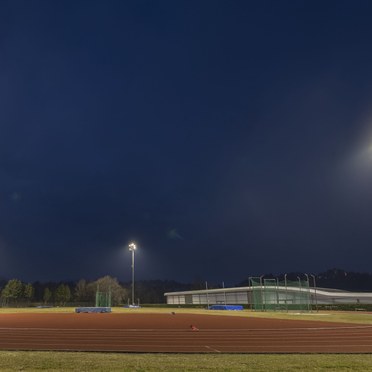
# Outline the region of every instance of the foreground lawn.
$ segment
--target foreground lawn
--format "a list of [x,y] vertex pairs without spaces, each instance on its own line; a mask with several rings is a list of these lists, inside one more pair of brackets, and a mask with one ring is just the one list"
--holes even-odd
[[87,353],[59,352],[12,352],[0,351],[1,371],[33,371],[38,370],[59,371],[63,370],[76,371],[163,371],[269,371],[338,371],[365,371],[372,370],[372,355],[204,355],[140,354]]

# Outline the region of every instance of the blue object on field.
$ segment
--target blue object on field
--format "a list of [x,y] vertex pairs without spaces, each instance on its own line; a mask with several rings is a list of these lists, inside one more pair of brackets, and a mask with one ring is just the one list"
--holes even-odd
[[77,313],[111,313],[111,307],[79,307],[75,309],[76,314]]
[[216,305],[218,304],[209,306],[209,310],[232,310],[239,311],[243,310],[243,306],[241,305]]

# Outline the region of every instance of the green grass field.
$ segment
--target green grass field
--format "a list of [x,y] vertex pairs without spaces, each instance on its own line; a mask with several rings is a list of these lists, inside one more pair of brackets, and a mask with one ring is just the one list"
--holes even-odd
[[191,355],[179,354],[131,354],[109,353],[39,352],[10,352],[2,351],[0,355],[0,371],[38,371],[42,370],[51,371],[158,371],[166,372],[175,371],[295,371],[372,371],[372,355],[230,355],[209,355],[195,354]]
[[[119,307],[112,307],[112,313],[167,313],[174,311],[177,313],[202,314],[211,315],[236,316],[266,318],[304,320],[350,323],[367,324],[372,324],[372,313],[353,311],[355,312],[330,311],[310,312],[306,313],[294,312],[255,312],[250,310],[236,311],[220,311],[199,309],[187,308],[161,308],[145,307],[137,309],[131,309]],[[29,307],[31,308],[0,308],[0,313],[17,313],[21,312],[44,313],[71,313],[75,312],[75,308],[69,307],[59,307],[39,309]]]
[[[349,355],[337,354],[322,355],[312,354],[303,355],[297,354],[282,355],[230,354],[142,354],[73,352],[46,352],[0,351],[0,371],[36,371],[40,370],[55,371],[171,371],[308,371],[372,371],[372,355],[354,354]],[[216,315],[259,317],[289,319],[323,320],[333,322],[342,322],[364,324],[372,324],[372,314],[357,312],[330,312],[308,313],[263,313],[247,311],[230,312],[224,311],[212,311],[197,309],[146,308],[136,309],[113,308],[113,313],[167,313],[174,311],[181,313],[191,313]],[[0,313],[28,312],[43,313],[58,312],[69,313],[74,312],[74,308],[58,308],[38,309],[34,308],[20,309],[7,309],[1,308]]]

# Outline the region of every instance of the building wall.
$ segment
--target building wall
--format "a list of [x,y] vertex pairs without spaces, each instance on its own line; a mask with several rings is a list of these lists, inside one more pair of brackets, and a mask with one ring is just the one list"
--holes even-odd
[[[224,291],[220,290],[204,290],[170,293],[166,293],[167,304],[174,305],[195,304],[193,305],[231,304],[233,305],[238,304],[243,305],[252,304],[252,287],[241,288],[237,289],[233,288],[228,288]],[[331,289],[327,290],[315,290],[312,288],[304,295],[308,296],[310,304],[372,304],[372,293],[359,293],[336,291]],[[275,291],[271,291],[264,293],[258,288],[255,289],[256,296],[265,296],[264,302],[267,304],[277,304],[289,305],[303,301],[304,292],[292,289],[285,290],[282,286]]]

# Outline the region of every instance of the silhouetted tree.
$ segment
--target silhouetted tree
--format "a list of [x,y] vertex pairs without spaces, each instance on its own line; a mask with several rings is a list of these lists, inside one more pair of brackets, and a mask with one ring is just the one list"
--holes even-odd
[[47,286],[44,290],[43,294],[43,298],[44,304],[48,304],[52,296],[52,292],[51,291]]
[[82,302],[93,301],[94,299],[92,295],[93,294],[89,292],[88,285],[85,279],[80,279],[82,280],[79,280],[75,287],[74,292],[74,300]]
[[10,304],[8,303],[13,302],[18,303],[18,300],[22,297],[23,293],[23,285],[21,281],[17,279],[10,279],[4,288],[1,294],[3,300],[5,304]]
[[65,304],[69,301],[71,297],[71,293],[70,289],[68,285],[61,283],[57,288],[55,294],[55,301],[61,305],[61,306],[65,306]]
[[28,303],[30,303],[34,295],[34,288],[32,284],[30,283],[29,283],[24,286],[24,297]]
[[127,291],[120,285],[117,279],[109,276],[105,276],[88,285],[88,293],[95,295],[98,288],[100,292],[111,292],[112,306],[123,304],[124,300],[127,295]]

